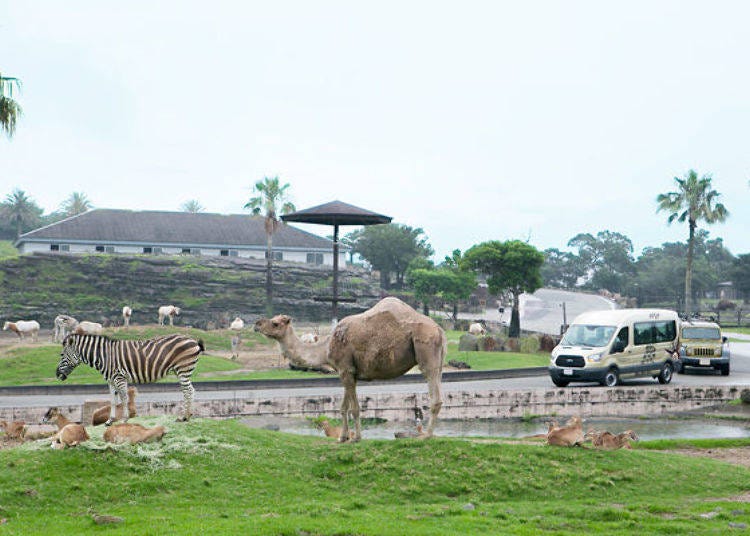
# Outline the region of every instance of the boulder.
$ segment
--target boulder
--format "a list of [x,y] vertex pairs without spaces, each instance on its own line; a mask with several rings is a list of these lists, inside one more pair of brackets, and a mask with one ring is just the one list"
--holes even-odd
[[465,333],[460,337],[459,342],[458,351],[479,351],[479,338],[471,334]]

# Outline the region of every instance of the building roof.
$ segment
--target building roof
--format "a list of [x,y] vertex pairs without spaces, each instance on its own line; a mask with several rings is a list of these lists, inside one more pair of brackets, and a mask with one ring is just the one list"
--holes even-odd
[[[51,241],[68,242],[93,242],[103,244],[131,243],[160,245],[171,244],[226,246],[266,246],[266,236],[263,216],[156,211],[139,211],[115,209],[95,209],[23,234],[17,239],[16,246],[25,242]],[[274,248],[331,250],[333,241],[285,224],[281,222],[273,236]]]

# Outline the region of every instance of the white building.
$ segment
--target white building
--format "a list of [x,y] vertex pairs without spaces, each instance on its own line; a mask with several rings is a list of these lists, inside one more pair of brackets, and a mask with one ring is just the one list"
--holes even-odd
[[[128,254],[159,255],[195,255],[258,258],[265,258],[267,241],[263,216],[259,216],[157,211],[137,211],[113,209],[94,209],[21,235],[14,244],[22,254],[35,252]],[[273,259],[301,263],[333,265],[332,241],[280,222],[273,236]],[[348,248],[340,248],[339,263],[344,266]]]

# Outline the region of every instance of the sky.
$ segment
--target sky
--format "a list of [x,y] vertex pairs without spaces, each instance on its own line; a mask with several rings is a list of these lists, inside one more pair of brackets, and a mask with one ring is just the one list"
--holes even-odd
[[[618,231],[632,239],[637,257],[644,247],[687,239],[687,225],[666,225],[666,213],[656,213],[656,195],[676,189],[674,179],[692,169],[711,176],[731,217],[708,228],[735,255],[750,252],[750,127],[750,4],[743,1],[406,1],[352,2],[158,1],[0,1],[0,73],[22,79],[20,102],[24,111],[12,141],[0,136],[0,196],[20,188],[49,213],[74,192],[84,192],[96,208],[178,210],[186,200],[197,199],[209,212],[242,213],[256,180],[279,175],[299,210],[336,199],[394,217],[393,222],[422,228],[439,261],[454,249],[464,250],[486,240],[522,239],[541,249],[566,249],[567,241],[580,232]],[[329,227],[303,226],[325,236]]]

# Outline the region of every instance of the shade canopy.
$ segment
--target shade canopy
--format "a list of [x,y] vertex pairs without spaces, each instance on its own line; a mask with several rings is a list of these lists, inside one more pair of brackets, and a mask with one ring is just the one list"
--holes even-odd
[[380,214],[352,205],[337,200],[331,202],[281,216],[281,219],[286,222],[293,222],[317,224],[338,225],[366,225],[390,223],[393,218]]
[[281,216],[282,221],[291,222],[330,225],[334,226],[333,241],[333,297],[321,297],[321,301],[331,301],[333,322],[338,322],[338,301],[350,301],[338,298],[338,262],[339,240],[339,225],[363,225],[386,224],[391,222],[391,217],[380,214],[336,200],[331,202]]

